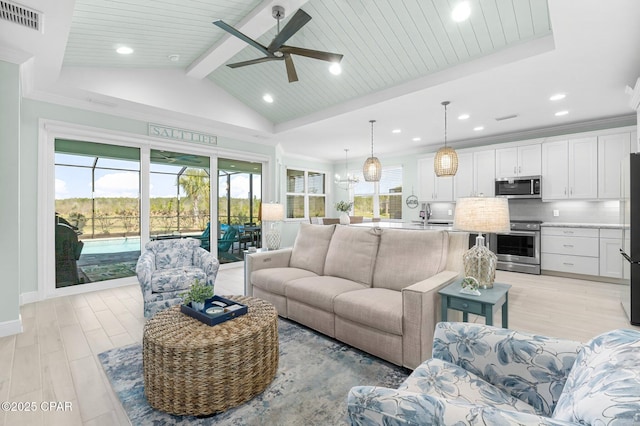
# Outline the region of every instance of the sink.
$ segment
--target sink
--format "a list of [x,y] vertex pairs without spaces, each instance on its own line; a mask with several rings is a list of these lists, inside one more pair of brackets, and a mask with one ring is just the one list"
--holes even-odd
[[430,221],[426,224],[429,225],[438,225],[451,226],[452,224],[452,222],[444,221]]

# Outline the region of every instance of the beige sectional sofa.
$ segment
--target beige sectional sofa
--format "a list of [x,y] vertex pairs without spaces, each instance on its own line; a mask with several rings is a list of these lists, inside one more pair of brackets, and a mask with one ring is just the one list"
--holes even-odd
[[435,324],[440,320],[440,306],[438,290],[462,275],[462,253],[468,249],[469,234],[461,232],[369,228],[335,225],[321,225],[301,224],[293,248],[249,254],[245,262],[246,294],[264,299],[274,304],[280,316],[293,320],[393,363],[413,369],[431,356],[431,346]]

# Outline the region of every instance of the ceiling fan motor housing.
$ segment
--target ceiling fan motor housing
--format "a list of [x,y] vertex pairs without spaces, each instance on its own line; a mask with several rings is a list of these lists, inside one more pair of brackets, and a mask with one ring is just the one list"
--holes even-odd
[[278,19],[283,19],[285,16],[285,10],[283,6],[276,5],[272,7],[272,14],[273,18]]

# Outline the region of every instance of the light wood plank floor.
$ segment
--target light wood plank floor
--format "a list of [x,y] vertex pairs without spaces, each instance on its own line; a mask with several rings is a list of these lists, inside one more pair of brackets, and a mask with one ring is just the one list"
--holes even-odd
[[[24,331],[21,335],[0,338],[0,401],[23,402],[32,401],[38,403],[37,411],[29,413],[0,412],[0,425],[126,425],[130,424],[119,401],[110,386],[97,357],[102,351],[142,341],[143,322],[141,293],[137,284],[110,290],[48,300],[21,306]],[[509,297],[509,327],[546,335],[584,341],[602,332],[616,328],[630,328],[619,302],[619,294],[623,287],[618,285],[546,276],[536,276],[498,271],[496,281],[513,284]],[[219,272],[216,287],[216,294],[243,294],[243,267],[226,267]],[[71,412],[44,412],[39,404],[48,401],[67,401],[71,403]],[[472,316],[471,321],[484,322],[483,318]],[[500,324],[500,314],[496,313],[495,324]]]

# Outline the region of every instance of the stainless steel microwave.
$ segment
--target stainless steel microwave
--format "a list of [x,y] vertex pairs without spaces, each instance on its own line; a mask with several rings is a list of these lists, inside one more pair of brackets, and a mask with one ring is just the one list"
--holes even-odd
[[518,198],[541,198],[541,176],[531,176],[529,177],[506,178],[496,179],[495,184],[495,197]]

